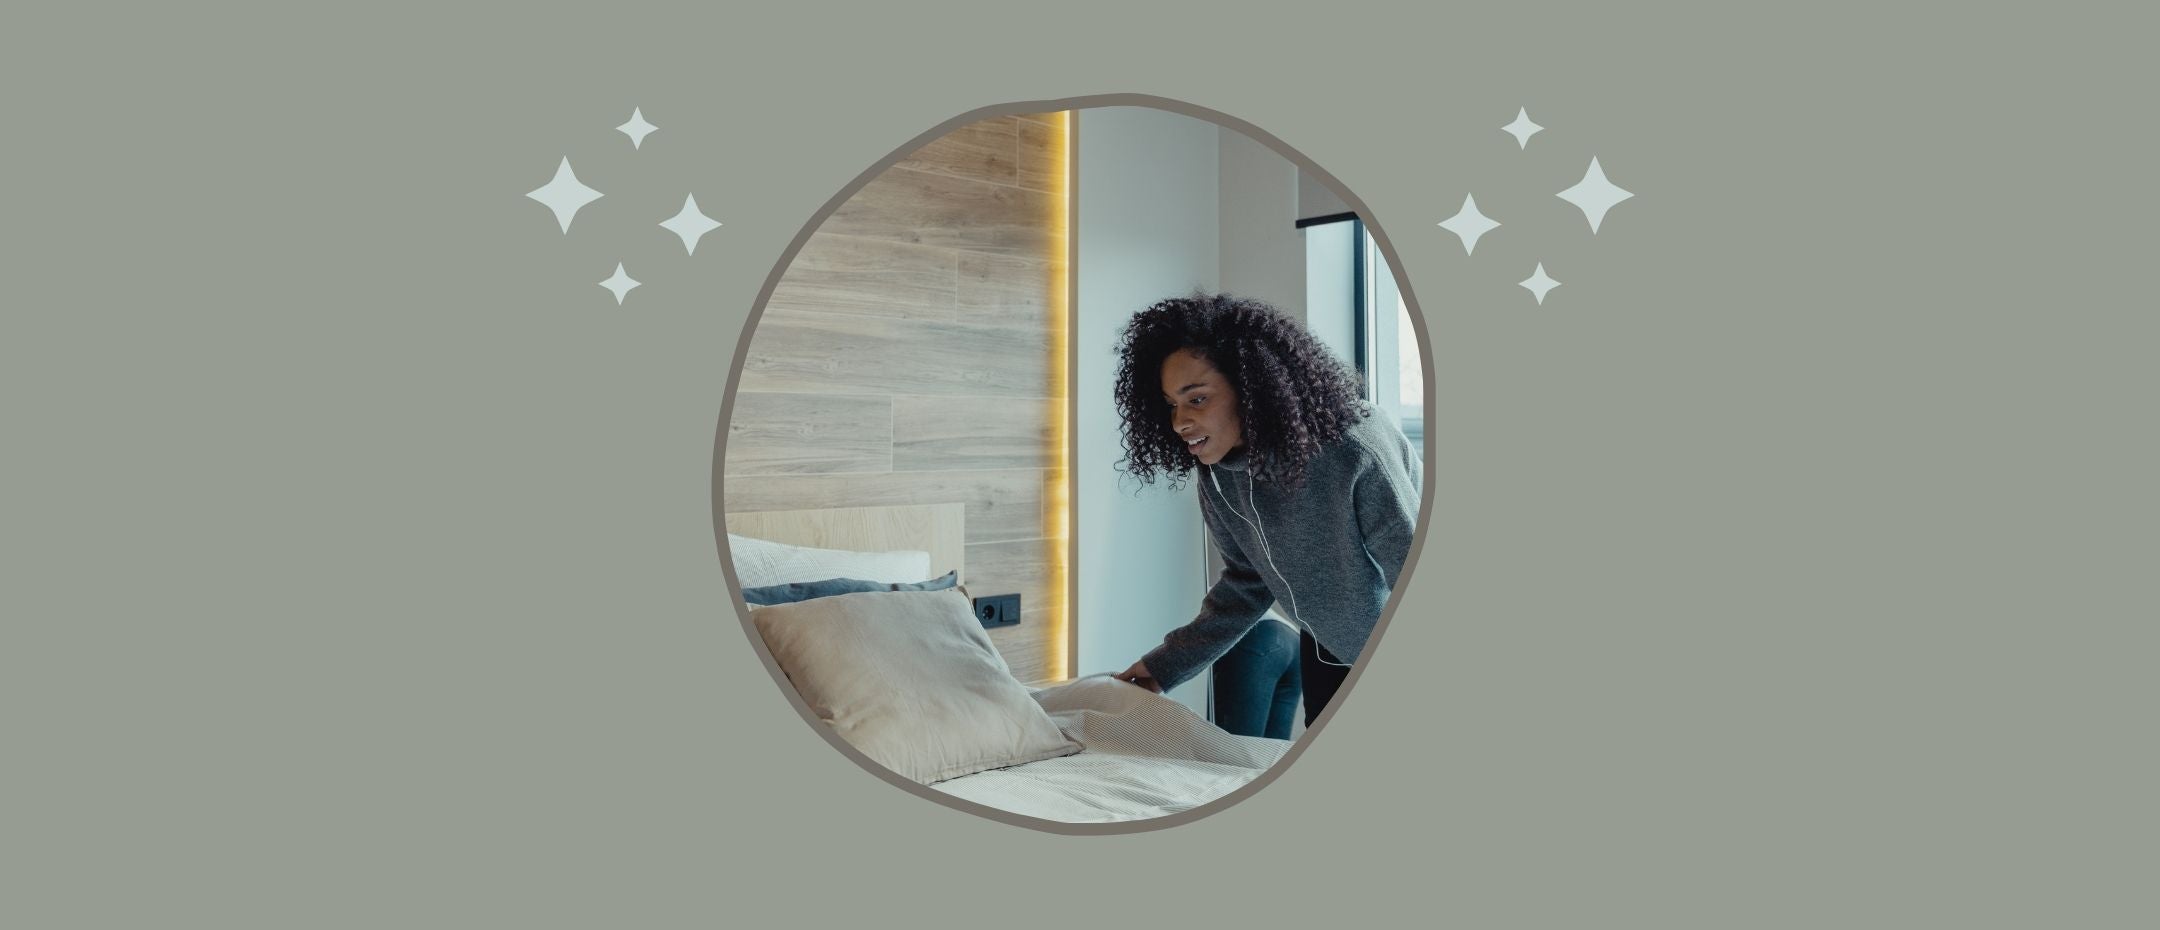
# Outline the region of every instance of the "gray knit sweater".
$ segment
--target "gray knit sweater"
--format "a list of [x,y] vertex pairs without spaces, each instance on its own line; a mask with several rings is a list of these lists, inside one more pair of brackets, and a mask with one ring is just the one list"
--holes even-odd
[[1392,419],[1373,411],[1308,463],[1306,485],[1295,491],[1251,478],[1242,448],[1211,468],[1201,465],[1195,482],[1205,522],[1226,564],[1194,620],[1166,634],[1163,644],[1142,657],[1150,674],[1166,691],[1189,680],[1226,653],[1273,605],[1306,628],[1338,660],[1351,663],[1361,654],[1401,571],[1414,533],[1422,485],[1422,460]]

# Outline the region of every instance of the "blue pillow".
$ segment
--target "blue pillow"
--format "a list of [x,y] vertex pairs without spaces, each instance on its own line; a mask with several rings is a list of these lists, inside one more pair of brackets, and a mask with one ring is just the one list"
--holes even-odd
[[841,578],[750,588],[744,590],[744,599],[749,604],[759,606],[772,606],[799,602],[817,598],[856,593],[894,591],[930,591],[951,589],[957,586],[957,571],[951,571],[938,578],[917,583],[890,583]]

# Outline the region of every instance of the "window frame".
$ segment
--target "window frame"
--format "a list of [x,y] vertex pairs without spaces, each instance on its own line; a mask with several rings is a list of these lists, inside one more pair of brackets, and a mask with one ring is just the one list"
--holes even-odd
[[1295,226],[1301,231],[1314,226],[1345,222],[1352,224],[1352,361],[1359,375],[1363,399],[1373,402],[1378,396],[1375,374],[1373,335],[1377,330],[1377,322],[1370,317],[1374,310],[1375,301],[1371,251],[1367,246],[1368,234],[1361,217],[1352,211],[1297,220]]
[[[1362,218],[1355,211],[1298,219],[1295,224],[1301,232],[1311,227],[1344,222],[1352,223],[1352,361],[1359,375],[1363,400],[1377,404],[1379,395],[1377,352],[1374,336],[1380,330],[1374,314],[1379,313],[1374,250],[1368,246],[1369,235]],[[1415,446],[1421,447],[1426,419],[1429,415],[1421,396],[1415,400],[1418,411],[1414,428],[1408,426],[1408,418],[1404,418],[1405,433]],[[1396,334],[1398,342],[1405,339],[1415,342],[1415,331],[1405,330]],[[1419,366],[1425,363],[1423,351],[1416,352]],[[1423,385],[1425,371],[1420,367],[1419,381]],[[1401,345],[1391,347],[1400,353]]]

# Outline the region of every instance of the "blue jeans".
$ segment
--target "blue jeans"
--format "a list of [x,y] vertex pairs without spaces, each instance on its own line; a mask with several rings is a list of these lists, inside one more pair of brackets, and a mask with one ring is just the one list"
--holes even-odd
[[1233,734],[1289,740],[1301,694],[1301,634],[1278,620],[1263,618],[1212,667],[1215,724]]

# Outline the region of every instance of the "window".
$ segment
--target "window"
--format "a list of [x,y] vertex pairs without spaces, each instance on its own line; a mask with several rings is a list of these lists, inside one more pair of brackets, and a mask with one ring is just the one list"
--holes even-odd
[[1399,422],[1414,448],[1422,450],[1424,422],[1422,365],[1413,325],[1393,274],[1362,222],[1352,213],[1298,221],[1306,242],[1308,329],[1358,371],[1364,382],[1363,396]]

